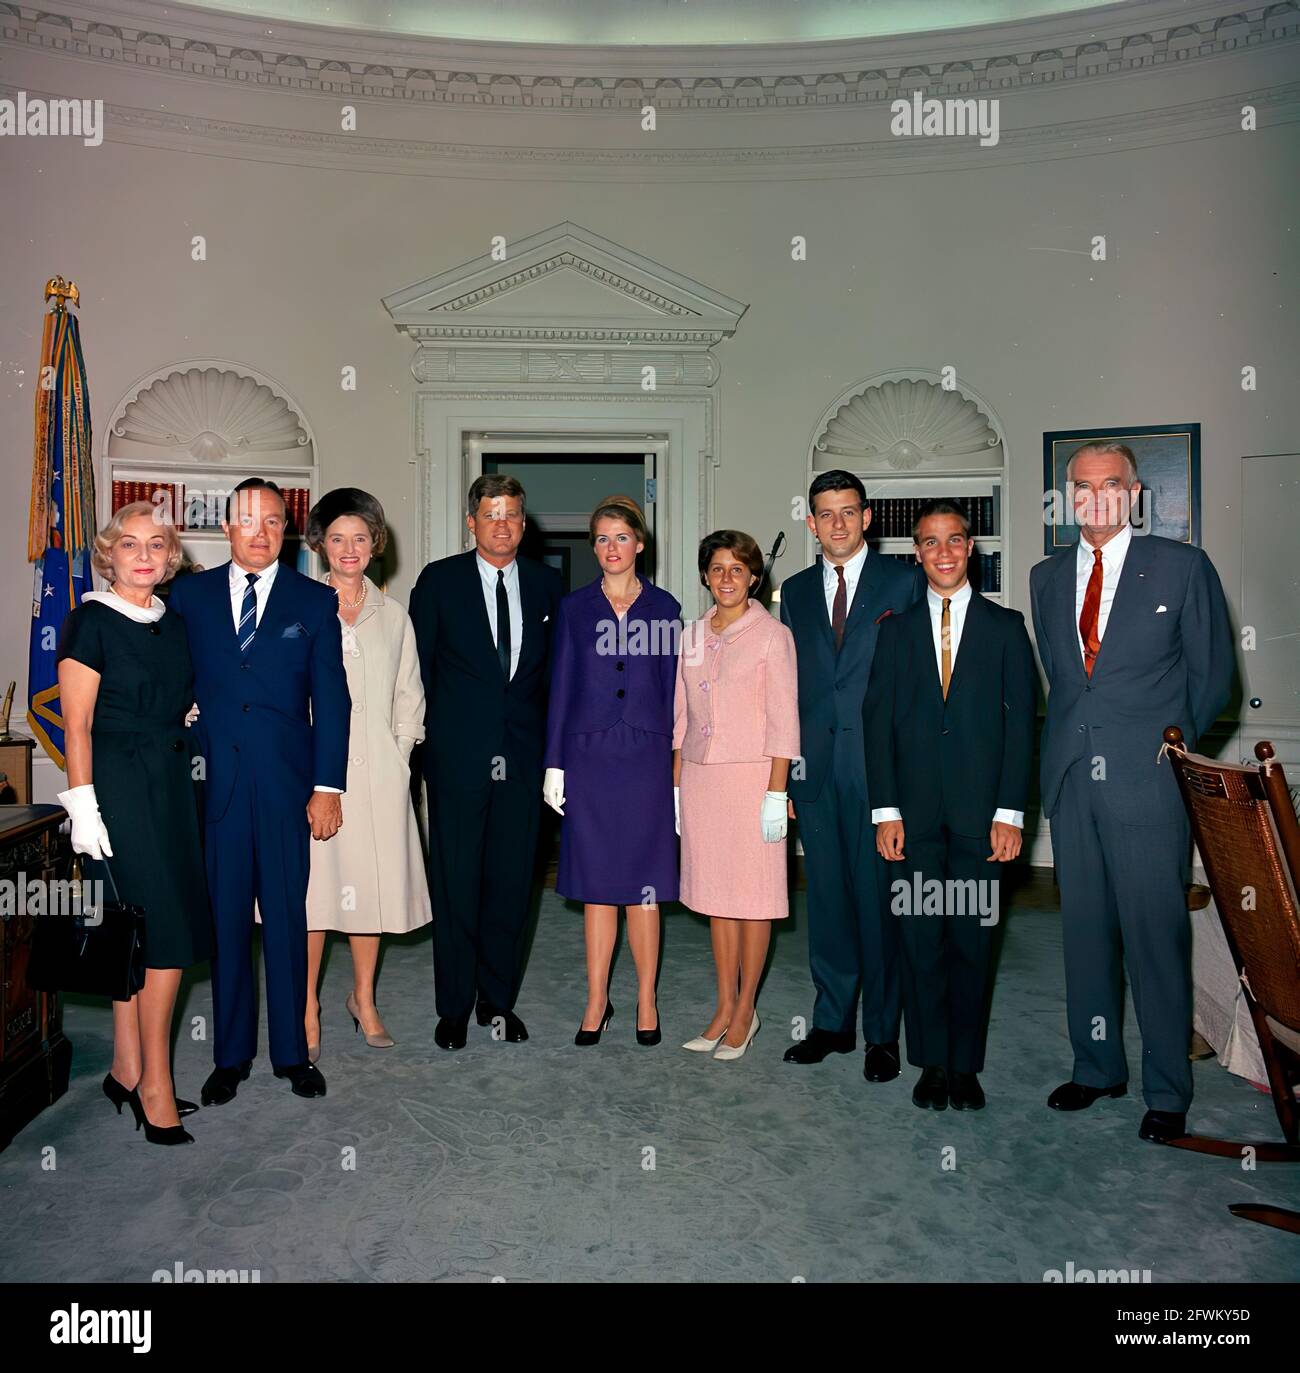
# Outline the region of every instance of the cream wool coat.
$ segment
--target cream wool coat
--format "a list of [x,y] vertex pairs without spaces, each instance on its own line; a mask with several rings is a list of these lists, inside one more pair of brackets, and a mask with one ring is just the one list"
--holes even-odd
[[342,799],[343,825],[331,840],[310,844],[311,864],[307,903],[307,929],[361,934],[406,933],[431,921],[431,910],[418,827],[410,795],[410,755],[415,744],[424,738],[425,701],[413,627],[404,607],[371,583],[355,627],[341,621],[344,664],[352,706],[346,793]]

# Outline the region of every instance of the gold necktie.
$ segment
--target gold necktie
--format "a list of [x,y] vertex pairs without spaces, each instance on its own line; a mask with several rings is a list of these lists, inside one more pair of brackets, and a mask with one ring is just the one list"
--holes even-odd
[[941,624],[941,680],[943,697],[945,701],[948,695],[952,672],[950,602],[950,598],[943,598]]

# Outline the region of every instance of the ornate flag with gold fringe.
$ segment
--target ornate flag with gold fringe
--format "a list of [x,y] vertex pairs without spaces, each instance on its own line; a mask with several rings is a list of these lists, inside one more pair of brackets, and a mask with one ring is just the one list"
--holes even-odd
[[30,643],[27,722],[36,738],[61,769],[64,765],[64,728],[57,676],[57,644],[64,619],[94,585],[90,554],[95,534],[93,467],[89,399],[77,319],[68,306],[80,300],[76,286],[56,276],[46,284],[45,297],[55,303],[45,315],[40,368],[35,396],[35,436],[32,493],[29,516],[28,560],[35,563]]

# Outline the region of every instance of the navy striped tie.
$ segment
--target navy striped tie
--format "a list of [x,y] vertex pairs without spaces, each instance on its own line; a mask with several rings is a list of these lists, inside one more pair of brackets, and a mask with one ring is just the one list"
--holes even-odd
[[237,633],[241,655],[246,656],[255,636],[256,628],[256,597],[255,589],[258,573],[246,573],[247,585],[243,598]]

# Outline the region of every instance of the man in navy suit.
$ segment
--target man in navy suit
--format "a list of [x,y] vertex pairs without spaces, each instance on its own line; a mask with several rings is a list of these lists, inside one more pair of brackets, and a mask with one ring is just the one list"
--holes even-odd
[[977,1075],[983,1070],[994,933],[1002,911],[999,895],[1002,866],[1019,855],[1031,777],[1038,680],[1024,617],[976,593],[967,577],[974,546],[969,517],[951,500],[934,500],[921,507],[912,532],[916,553],[929,585],[923,601],[882,623],[864,709],[867,769],[878,851],[890,867],[891,913],[899,920],[903,957],[902,993],[909,1063],[922,1069],[912,1100],[921,1109],[981,1109],[986,1102]]
[[564,587],[557,571],[517,554],[526,524],[525,493],[517,479],[504,473],[479,476],[468,492],[466,525],[476,544],[472,550],[427,564],[409,601],[427,699],[426,736],[419,752],[428,801],[437,1023],[434,1042],[446,1051],[464,1048],[471,1011],[480,1025],[499,1027],[501,1038],[512,1043],[528,1039],[526,1026],[513,1009],[522,972],[523,936],[528,917],[541,801],[546,694],[551,633]]
[[230,562],[177,580],[168,602],[184,621],[194,666],[198,742],[205,761],[205,860],[216,938],[213,971],[215,1068],[202,1089],[203,1105],[228,1103],[249,1073],[257,1045],[257,1004],[251,957],[255,900],[261,917],[271,1062],[276,1076],[288,1079],[299,1097],[324,1096],[325,1079],[308,1058],[304,1026],[307,973],[306,914],[310,839],[327,842],[342,824],[340,795],[346,783],[351,704],[343,667],[336,595],[331,589],[278,562],[287,523],[284,499],[274,483],[250,477],[230,494],[222,527],[230,542]]
[[862,709],[881,620],[910,606],[922,593],[917,568],[868,550],[864,539],[872,517],[862,482],[847,471],[831,470],[817,476],[810,487],[808,525],[822,550],[813,566],[787,579],[781,586],[780,617],[794,635],[797,655],[800,726],[804,755],[793,767],[788,785],[803,847],[807,880],[810,967],[816,994],[811,1031],[786,1051],[785,1061],[801,1064],[821,1063],[830,1052],[847,1053],[856,1048],[855,1004],[861,988],[865,1078],[871,1082],[888,1082],[899,1075],[900,996],[896,923],[882,900],[883,863],[876,851],[864,761]]
[[1121,1033],[1122,959],[1126,961],[1143,1045],[1143,1138],[1162,1143],[1182,1135],[1193,1086],[1188,1056],[1191,1027],[1190,931],[1184,886],[1189,858],[1189,824],[1171,767],[1159,757],[1164,728],[1177,724],[1191,748],[1213,723],[1231,693],[1235,668],[1233,633],[1219,577],[1203,550],[1135,529],[1129,517],[1140,490],[1134,455],[1123,443],[1089,442],[1074,451],[1066,470],[1080,542],[1033,567],[1030,585],[1037,646],[1050,689],[1040,750],[1042,811],[1049,819],[1061,898],[1069,1031],[1075,1057],[1072,1079],[1052,1092],[1047,1105],[1064,1112],[1085,1109],[1101,1097],[1124,1096],[1128,1075]]

